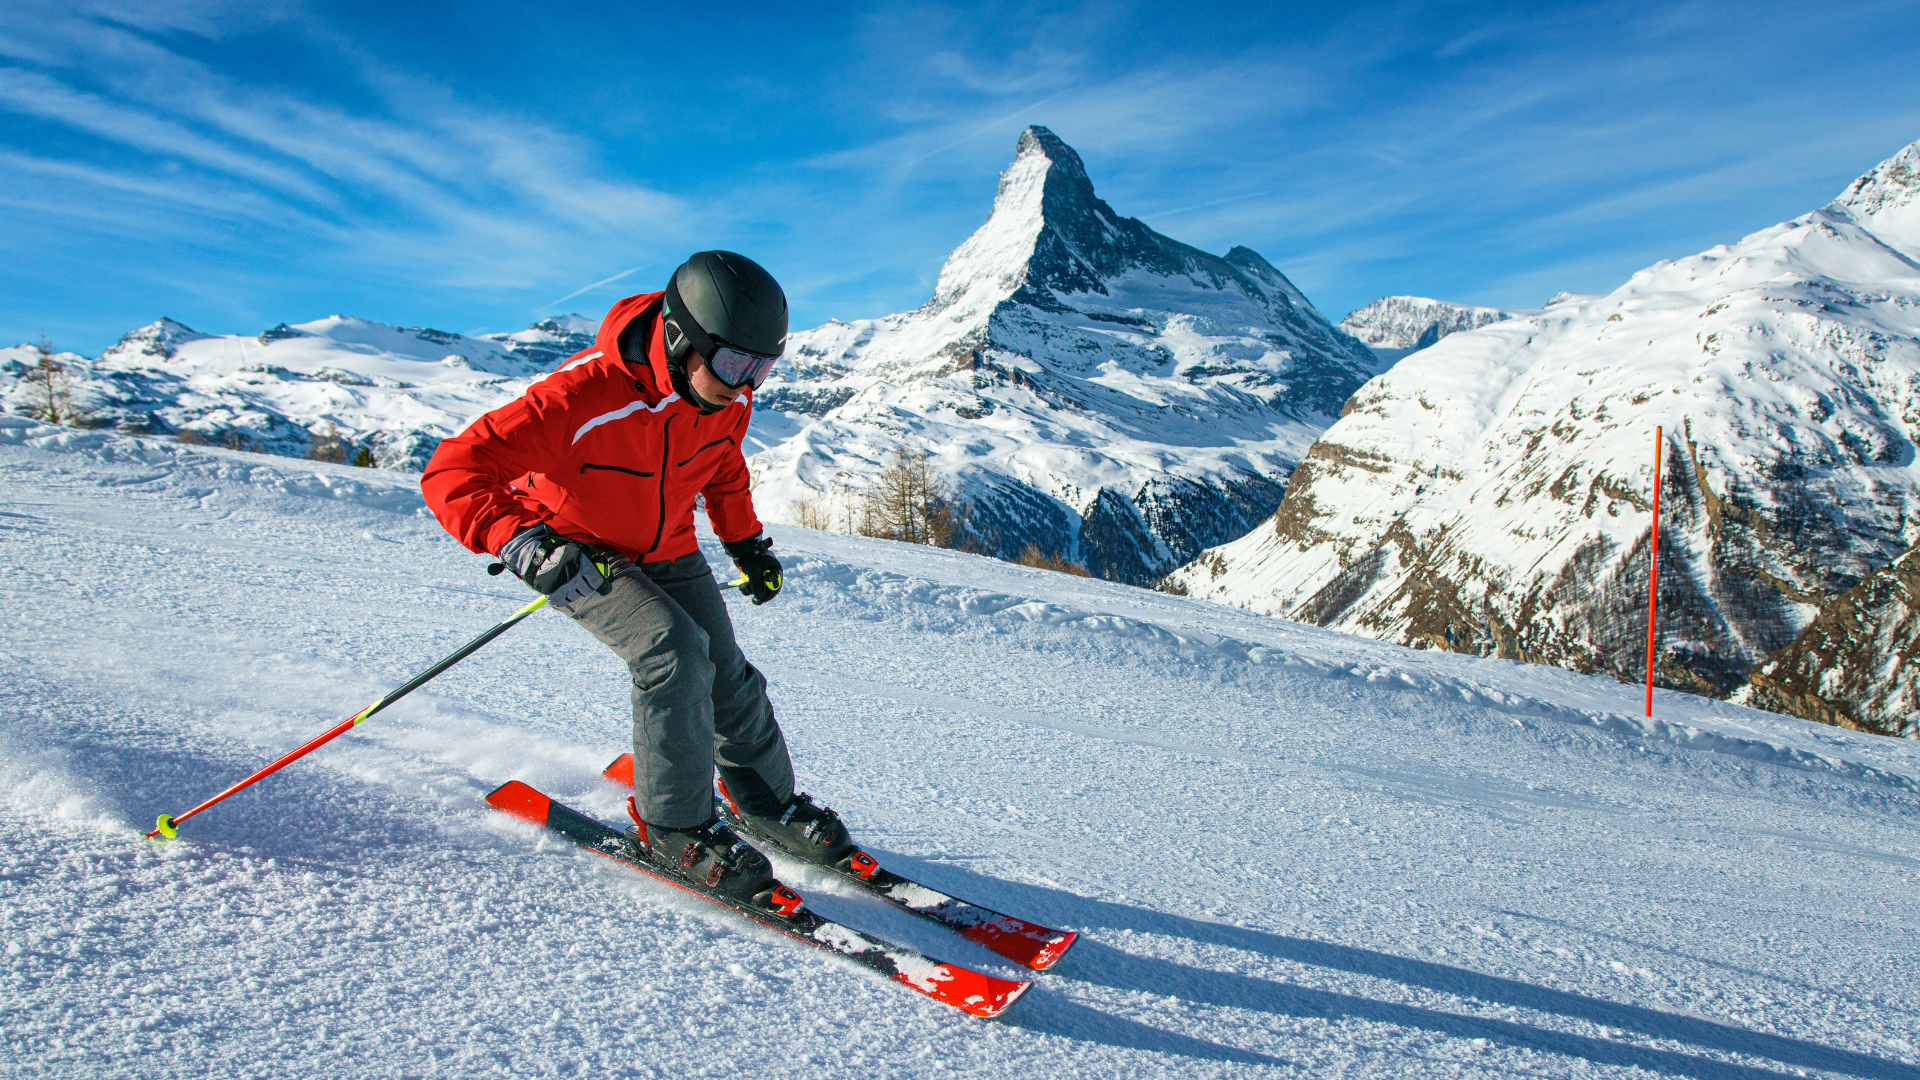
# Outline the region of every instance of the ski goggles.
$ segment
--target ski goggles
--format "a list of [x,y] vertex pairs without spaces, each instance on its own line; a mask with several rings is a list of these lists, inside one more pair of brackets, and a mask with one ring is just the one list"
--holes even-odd
[[715,342],[715,351],[707,360],[708,368],[714,376],[730,388],[738,389],[749,384],[757,390],[769,376],[779,360],[779,356],[763,356],[746,352]]

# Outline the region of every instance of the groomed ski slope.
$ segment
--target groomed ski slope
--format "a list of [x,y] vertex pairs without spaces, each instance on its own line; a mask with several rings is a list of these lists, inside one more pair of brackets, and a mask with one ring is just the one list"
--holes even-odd
[[[611,822],[622,794],[594,777],[629,736],[624,670],[563,616],[542,612],[398,706],[154,846],[139,834],[337,721],[525,603],[529,594],[442,535],[404,476],[38,426],[0,417],[1,662],[0,1075],[105,1077],[832,1076],[1611,1076],[1920,1078],[1914,900],[1920,880],[1920,758],[1915,747],[1663,692],[1648,726],[1635,689],[1547,668],[1409,650],[1179,598],[949,553],[776,526],[788,590],[771,606],[733,606],[744,646],[768,674],[806,788],[843,812],[870,851],[931,885],[1083,933],[1073,952],[1000,1022],[975,1021],[484,810],[483,793],[514,777]],[[788,875],[819,911],[954,961],[1013,976],[993,955],[803,874]]]

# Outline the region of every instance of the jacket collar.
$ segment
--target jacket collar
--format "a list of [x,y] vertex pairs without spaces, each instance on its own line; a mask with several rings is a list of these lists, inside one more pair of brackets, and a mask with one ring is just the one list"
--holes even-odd
[[[622,355],[619,345],[619,337],[629,325],[641,320],[653,320],[653,325],[644,328],[647,334],[650,381],[658,400],[674,392],[665,352],[664,335],[660,330],[659,321],[664,309],[664,291],[631,296],[618,301],[609,309],[596,334],[595,345],[604,355],[618,357]],[[750,389],[735,402],[751,409],[752,393]]]
[[655,325],[644,328],[648,340],[649,379],[658,399],[673,392],[666,362],[663,337],[657,326],[664,293],[654,292],[631,296],[618,301],[609,309],[596,334],[595,347],[608,356],[621,357],[619,338],[629,325],[642,320],[652,320]]

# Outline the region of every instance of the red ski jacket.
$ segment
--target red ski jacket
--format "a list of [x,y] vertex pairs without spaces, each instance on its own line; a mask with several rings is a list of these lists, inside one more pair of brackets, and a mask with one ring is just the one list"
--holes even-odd
[[[750,393],[706,417],[672,389],[659,327],[662,293],[632,296],[616,303],[602,322],[592,348],[574,355],[513,401],[481,416],[458,436],[441,441],[423,473],[421,486],[426,502],[442,526],[471,551],[495,553],[517,532],[544,521],[560,534],[610,547],[637,563],[670,560],[697,550],[692,516],[696,495],[704,494],[711,523],[723,541],[748,540],[762,529],[753,507],[741,442],[751,417]],[[627,325],[638,322],[647,339],[648,370],[633,369],[621,357],[618,339]]]

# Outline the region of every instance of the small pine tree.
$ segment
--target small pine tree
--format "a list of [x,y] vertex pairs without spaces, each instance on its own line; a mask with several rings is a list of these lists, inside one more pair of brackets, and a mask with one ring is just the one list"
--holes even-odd
[[328,421],[323,431],[313,436],[306,457],[311,460],[333,463],[345,463],[349,460],[345,442],[340,436],[337,427],[332,421]]
[[376,460],[370,447],[363,445],[356,450],[351,463],[356,467],[369,468],[376,467]]
[[948,548],[966,525],[967,509],[956,501],[950,485],[933,469],[928,452],[901,446],[873,485],[862,493],[853,521],[856,534]]
[[825,531],[831,529],[833,515],[831,503],[828,496],[815,493],[811,493],[796,502],[797,523],[803,527]]
[[85,427],[91,425],[87,412],[74,406],[71,400],[71,390],[74,379],[64,366],[54,360],[51,340],[44,337],[35,347],[39,360],[20,380],[30,388],[32,400],[27,409],[28,417],[50,423]]

